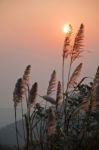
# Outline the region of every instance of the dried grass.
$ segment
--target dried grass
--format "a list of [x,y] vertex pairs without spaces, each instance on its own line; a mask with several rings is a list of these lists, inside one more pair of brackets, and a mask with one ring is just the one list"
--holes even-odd
[[73,73],[71,77],[70,78],[68,85],[69,88],[74,88],[77,84],[77,79],[79,76],[81,72],[82,66],[84,64],[80,63],[76,68]]
[[52,74],[51,75],[51,76],[48,87],[47,91],[47,95],[51,95],[55,90],[56,84],[56,71],[54,70]]

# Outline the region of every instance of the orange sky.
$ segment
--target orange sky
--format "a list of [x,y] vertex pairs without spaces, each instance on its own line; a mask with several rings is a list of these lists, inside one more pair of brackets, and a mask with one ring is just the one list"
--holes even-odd
[[82,22],[85,24],[85,37],[84,42],[85,48],[84,46],[85,51],[92,51],[90,53],[86,52],[81,60],[84,62],[83,74],[89,75],[93,75],[99,63],[99,31],[99,0],[4,0],[0,2],[0,68],[1,72],[0,85],[0,97],[1,95],[0,107],[10,107],[12,97],[12,93],[14,86],[15,81],[16,82],[17,78],[21,76],[27,64],[32,64],[32,81],[38,81],[40,85],[40,92],[45,92],[48,83],[49,77],[54,68],[58,73],[58,77],[60,78],[62,48],[63,46],[64,35],[62,32],[62,27],[64,23],[71,23],[74,29],[74,33],[76,32]]

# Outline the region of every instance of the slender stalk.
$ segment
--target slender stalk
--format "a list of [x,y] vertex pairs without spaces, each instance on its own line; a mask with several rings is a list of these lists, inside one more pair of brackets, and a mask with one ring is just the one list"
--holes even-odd
[[33,147],[33,140],[32,127],[32,121],[30,119],[30,140]]
[[19,145],[18,134],[17,121],[16,108],[16,106],[14,106],[15,116],[15,123],[16,135],[17,146],[17,150],[21,149],[19,147]]
[[66,95],[67,95],[69,85],[69,81],[71,72],[72,62],[72,57],[70,61],[68,76],[67,81],[66,93],[65,91]]
[[63,94],[63,101],[64,99],[64,57],[63,55],[62,64],[62,82]]
[[69,83],[70,76],[72,64],[72,59],[71,57],[70,63],[68,75],[67,84],[65,95],[66,97],[64,107],[64,118],[65,116],[64,121],[64,131],[67,132],[68,135],[68,131],[66,129],[68,128],[65,126],[68,126],[67,121],[68,123],[67,118],[67,109],[68,99],[68,95],[67,95]]
[[28,99],[27,92],[25,92],[26,103],[27,109],[28,107]]
[[25,120],[26,132],[26,146],[27,150],[29,149],[29,128],[27,116],[25,113]]
[[28,90],[27,103],[27,112],[28,126],[29,132],[28,137],[29,135],[28,139],[29,137],[29,143],[27,143],[31,146],[32,143],[33,145],[33,141],[32,128],[32,124],[30,123],[32,123],[30,115],[30,107],[29,96],[30,90],[28,85]]
[[26,135],[27,135],[26,139],[27,141],[26,142],[27,150],[29,149],[30,139],[30,113],[29,100],[29,85],[26,93],[25,91],[25,95],[27,107],[27,115],[25,116],[26,122],[26,131],[27,131]]
[[27,112],[27,116],[28,128],[28,146],[29,148],[31,141],[30,143],[31,139],[30,136],[31,138],[30,126],[30,108],[28,104]]
[[[60,109],[61,113],[62,111],[63,106],[62,108],[62,106],[66,105],[65,104],[65,100],[64,89],[64,64],[65,66],[64,60],[64,56],[63,54],[62,61],[62,84],[63,96],[63,105],[62,104]],[[63,52],[64,54],[64,51]]]
[[24,115],[23,110],[23,104],[21,99],[21,108],[22,120],[22,124],[23,130],[24,142],[26,140],[25,135],[25,129],[23,116]]
[[42,131],[44,131],[44,127],[42,126],[43,120],[42,122],[42,118],[41,118],[40,131],[40,142],[41,150],[43,150],[43,140]]

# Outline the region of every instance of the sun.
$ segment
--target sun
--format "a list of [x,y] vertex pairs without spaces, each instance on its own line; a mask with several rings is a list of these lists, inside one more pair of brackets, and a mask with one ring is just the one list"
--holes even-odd
[[69,24],[64,24],[63,29],[63,31],[65,34],[71,32],[71,25]]

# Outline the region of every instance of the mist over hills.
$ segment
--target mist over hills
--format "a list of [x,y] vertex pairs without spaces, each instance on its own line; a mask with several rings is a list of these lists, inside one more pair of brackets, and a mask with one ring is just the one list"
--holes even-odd
[[2,127],[7,125],[13,122],[14,122],[14,110],[10,108],[0,108],[0,128],[2,128]]
[[[14,117],[14,109],[12,108],[0,108],[0,128],[1,128],[14,122],[15,118]],[[17,112],[17,120],[20,120],[21,119],[21,115],[20,106],[17,110],[18,114]]]
[[[10,124],[0,129],[0,145],[15,146],[16,144],[16,139],[15,124],[13,123],[11,124]],[[20,145],[24,144],[23,143],[22,128],[22,122],[20,121],[18,121],[18,127],[20,134],[19,141],[20,139]]]
[[[14,110],[12,109],[6,109],[8,108],[4,109],[3,108],[1,109],[0,110],[0,120],[1,124],[0,125],[0,145],[8,146],[12,147],[17,145],[16,140],[16,133],[14,119]],[[22,127],[21,114],[20,112],[16,113],[18,114],[17,116],[18,120],[17,122],[18,132],[19,134],[18,133],[19,138],[19,142],[20,146],[24,145],[23,129]],[[38,124],[38,128],[40,127]],[[35,119],[34,122],[36,121]],[[35,133],[37,134],[36,131]],[[19,111],[18,109],[17,111]]]
[[[6,146],[15,146],[16,144],[16,134],[15,130],[14,117],[14,110],[10,108],[0,108],[0,144],[0,150],[4,149],[2,148],[7,149],[9,148],[7,147]],[[20,121],[18,121],[18,126],[20,133],[22,133],[22,129],[20,128],[22,128],[21,124],[22,126],[22,122]],[[21,114],[20,111],[17,115],[18,120],[21,119]],[[23,143],[22,140],[22,138],[20,138],[20,142]],[[5,147],[1,146],[1,145],[5,145],[3,146]]]

